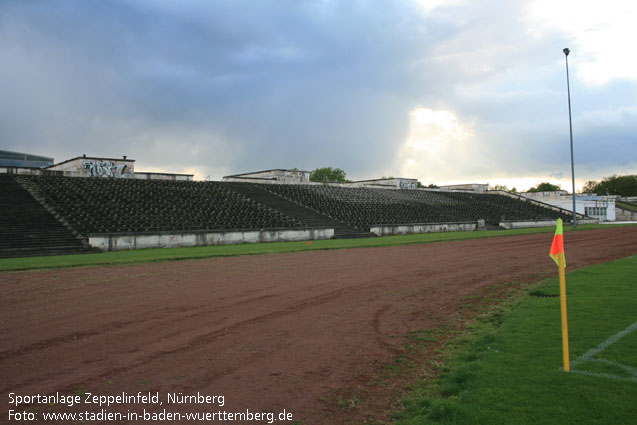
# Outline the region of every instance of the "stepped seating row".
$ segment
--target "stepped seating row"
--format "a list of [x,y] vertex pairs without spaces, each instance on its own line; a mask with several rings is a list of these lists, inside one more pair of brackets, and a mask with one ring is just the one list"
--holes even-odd
[[503,220],[549,220],[561,217],[565,221],[570,220],[570,216],[551,209],[505,196],[493,194],[479,194],[459,192],[444,192],[430,191],[400,190],[401,195],[414,201],[446,209],[452,212],[466,217],[471,220],[484,219],[486,224],[496,226]]
[[505,196],[493,194],[477,194],[461,192],[447,192],[412,190],[372,190],[364,188],[349,188],[313,185],[262,185],[268,190],[281,196],[363,230],[368,230],[370,226],[380,224],[392,224],[473,221],[484,219],[486,225],[497,226],[504,220],[542,220],[562,218],[566,221],[570,220],[570,215],[534,204]]
[[[284,214],[257,201],[261,198],[249,191],[243,193],[229,183],[215,182],[184,182],[128,179],[74,178],[55,176],[15,176],[18,181],[71,228],[82,235],[94,233],[143,232],[171,231],[290,228],[303,226],[302,219],[290,218],[295,213],[288,211]],[[371,225],[471,221],[484,219],[486,224],[497,226],[501,220],[529,220],[562,218],[568,221],[570,217],[550,209],[501,195],[413,190],[377,190],[317,185],[259,185],[255,186],[362,231],[369,231]],[[20,231],[20,224],[14,223],[4,230],[0,221],[0,231],[7,235]]]
[[423,204],[416,204],[400,201],[365,188],[345,188],[329,186],[307,185],[289,185],[262,185],[265,189],[330,217],[350,225],[358,229],[368,231],[371,226],[377,224],[394,224],[440,222],[459,221],[454,217],[440,212]]
[[153,180],[91,178],[76,178],[56,176],[18,176],[19,182],[81,234],[104,233],[202,230],[215,230],[281,228],[300,227],[302,223],[256,202],[246,198],[216,182],[181,182]]
[[0,174],[0,205],[2,205],[2,214],[0,214],[0,257],[40,255],[50,253],[71,253],[82,252],[88,249],[83,240],[78,237],[61,223],[47,210],[41,205],[21,186],[10,175]]
[[616,203],[616,207],[625,210],[633,212],[637,212],[637,202],[627,201],[623,201],[617,200]]

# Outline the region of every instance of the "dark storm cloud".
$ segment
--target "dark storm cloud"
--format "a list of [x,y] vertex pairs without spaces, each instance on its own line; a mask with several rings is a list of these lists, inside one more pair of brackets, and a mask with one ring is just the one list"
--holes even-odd
[[[473,130],[475,152],[488,152],[482,164],[478,158],[444,158],[460,179],[498,173],[558,172],[545,152],[564,135],[564,97],[562,69],[555,38],[531,36],[524,29],[524,8],[516,3],[488,2],[478,5],[471,2],[424,12],[417,2],[391,1],[373,4],[355,1],[128,1],[4,1],[0,5],[0,116],[3,148],[50,155],[60,160],[83,153],[110,156],[126,154],[138,160],[138,170],[153,167],[178,172],[189,169],[218,178],[225,174],[278,167],[313,168],[326,165],[344,168],[354,179],[401,173],[399,154],[410,130],[409,112],[418,106],[454,112],[462,125]],[[614,138],[617,153],[625,152],[634,131],[634,98],[618,101],[619,91],[601,102],[591,97],[578,111],[580,134],[582,160],[604,160],[603,172],[616,163],[613,151],[591,156],[590,151],[600,137]],[[634,91],[634,82],[627,82],[621,92]],[[626,109],[621,117],[612,112],[620,105]],[[513,168],[512,160],[522,156],[526,158]],[[557,32],[557,45],[567,42]],[[595,125],[584,120],[595,116]]]
[[[191,131],[210,133],[208,143],[243,153],[234,167],[261,168],[284,166],[312,167],[330,163],[351,169],[365,169],[351,160],[374,164],[392,151],[391,141],[405,124],[404,101],[396,98],[405,63],[405,41],[411,35],[400,25],[409,25],[408,10],[401,7],[379,10],[311,2],[231,2],[199,3],[81,2],[34,2],[25,7],[21,2],[4,3],[1,26],[4,62],[11,65],[2,71],[5,99],[14,99],[14,106],[3,102],[3,124],[8,130],[6,135],[10,148],[73,156],[80,148],[100,154],[125,151],[137,157],[145,156],[150,134],[161,140],[165,125],[182,126],[186,142]],[[195,159],[186,152],[183,162]],[[179,135],[173,132],[173,141],[179,144]],[[217,165],[220,158],[210,158]]]

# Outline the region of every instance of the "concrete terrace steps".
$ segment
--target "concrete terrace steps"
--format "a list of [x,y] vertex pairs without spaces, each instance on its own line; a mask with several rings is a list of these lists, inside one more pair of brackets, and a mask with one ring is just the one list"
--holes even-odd
[[217,182],[198,182],[126,179],[80,178],[57,176],[20,176],[18,181],[30,190],[32,194],[52,211],[61,221],[81,235],[172,231],[209,230],[219,231],[294,228],[301,226],[291,218],[241,195]]
[[246,197],[265,205],[297,220],[309,227],[334,227],[334,239],[362,238],[375,237],[373,233],[361,231],[294,202],[284,198],[267,190],[267,185],[263,185],[251,183],[233,182],[226,182],[224,185]]
[[2,215],[0,215],[0,257],[15,257],[72,253],[95,252],[85,241],[78,237],[55,217],[23,187],[11,175],[0,175],[0,203],[3,207]]
[[[370,188],[369,190],[373,191],[380,194],[394,199],[403,202],[413,204],[416,202],[413,199],[405,195],[397,190],[385,189],[380,189]],[[448,209],[444,209],[433,205],[427,205],[427,208],[441,215],[450,217],[456,221],[472,221],[471,219],[453,212]],[[422,202],[421,204],[415,203],[417,204],[422,206]]]

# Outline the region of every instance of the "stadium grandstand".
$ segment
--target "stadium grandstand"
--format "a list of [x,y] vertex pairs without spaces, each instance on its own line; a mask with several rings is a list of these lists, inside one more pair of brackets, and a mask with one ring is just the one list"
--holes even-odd
[[413,179],[368,180],[341,185],[308,182],[306,171],[274,170],[230,176],[223,181],[194,181],[186,175],[155,173],[136,176],[133,160],[81,156],[58,164],[46,161],[39,167],[21,167],[14,163],[0,172],[0,198],[5,208],[0,224],[0,256],[19,256],[167,246],[181,246],[247,242],[370,237],[386,234],[447,230],[499,228],[547,225],[559,218],[569,222],[572,215],[569,211],[511,194],[414,188]]

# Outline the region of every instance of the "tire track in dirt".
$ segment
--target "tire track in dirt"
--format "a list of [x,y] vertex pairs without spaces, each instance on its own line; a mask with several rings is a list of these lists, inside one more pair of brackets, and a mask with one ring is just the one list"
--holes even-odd
[[[275,410],[283,407],[295,413],[295,419],[312,424],[360,423],[357,409],[344,410],[320,401],[348,391],[366,395],[378,405],[389,406],[398,394],[382,388],[369,388],[370,377],[401,352],[400,339],[409,332],[435,327],[442,319],[454,317],[465,297],[505,282],[533,281],[555,274],[555,268],[547,253],[553,235],[541,234],[397,247],[325,251],[133,265],[0,274],[0,289],[4,302],[0,317],[0,373],[3,397],[10,391],[46,393],[88,388],[97,393],[134,392],[146,389],[226,394],[230,407]],[[637,254],[637,227],[566,233],[565,240],[569,269]]]
[[[335,290],[328,293],[306,299],[284,309],[257,315],[241,321],[206,332],[202,331],[185,335],[179,327],[172,327],[173,331],[161,333],[159,337],[134,349],[122,350],[117,359],[117,363],[125,363],[128,368],[151,362],[161,357],[172,355],[181,351],[195,349],[229,333],[240,332],[241,328],[257,322],[270,320],[295,313],[307,308],[319,306],[353,291],[359,290],[369,283],[364,283],[349,288]],[[224,309],[198,308],[193,311],[182,308],[161,309],[162,314],[173,314],[170,318],[156,316],[140,321],[115,322],[105,326],[86,331],[73,333],[0,353],[0,360],[9,360],[18,356],[23,356],[33,351],[51,349],[55,346],[83,339],[85,343],[90,343],[92,338],[99,340],[106,333],[120,330],[131,325],[138,325],[133,329],[127,329],[128,332],[143,333],[147,334],[158,329],[165,328],[168,323],[175,325],[187,320],[197,319],[214,311],[223,313]],[[104,358],[83,361],[86,377],[80,381],[74,376],[72,382],[66,384],[68,371],[58,371],[42,379],[25,382],[25,388],[16,389],[29,391],[29,386],[36,382],[41,389],[47,381],[55,380],[55,387],[63,391],[72,391],[90,381],[119,373],[125,370],[120,367],[104,369],[108,362]],[[271,298],[274,295],[262,295],[236,302],[232,307],[255,303]],[[171,346],[160,351],[152,351],[150,346],[156,343],[155,339],[171,341]],[[244,360],[223,373],[230,373],[248,362]],[[0,388],[0,391],[9,391],[9,388]],[[151,351],[153,355],[143,355]],[[67,347],[61,347],[63,352]]]

